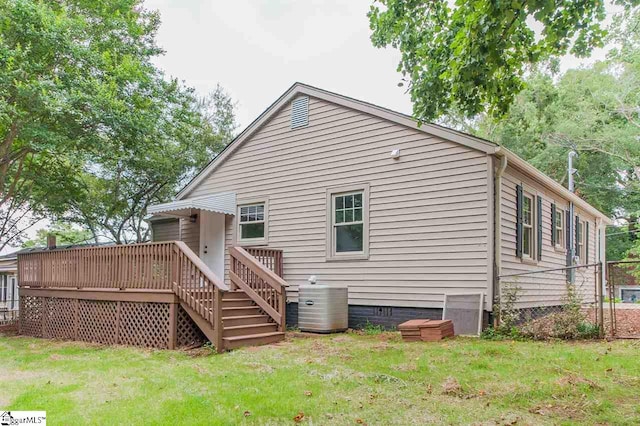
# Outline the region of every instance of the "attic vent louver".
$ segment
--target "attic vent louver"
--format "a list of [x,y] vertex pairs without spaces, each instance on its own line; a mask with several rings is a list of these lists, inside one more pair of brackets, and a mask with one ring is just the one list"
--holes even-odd
[[293,100],[291,108],[291,128],[293,129],[309,125],[308,124],[308,117],[309,99],[307,96],[303,96],[297,98]]

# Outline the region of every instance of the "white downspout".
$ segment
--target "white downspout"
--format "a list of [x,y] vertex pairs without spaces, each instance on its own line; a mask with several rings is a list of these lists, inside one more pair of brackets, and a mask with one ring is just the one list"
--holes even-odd
[[496,155],[500,160],[500,164],[496,172],[494,183],[494,245],[495,276],[493,286],[493,291],[494,303],[497,296],[499,298],[499,285],[502,266],[501,251],[501,233],[502,229],[501,225],[502,221],[501,206],[501,198],[502,178],[508,164],[507,156],[498,149]]

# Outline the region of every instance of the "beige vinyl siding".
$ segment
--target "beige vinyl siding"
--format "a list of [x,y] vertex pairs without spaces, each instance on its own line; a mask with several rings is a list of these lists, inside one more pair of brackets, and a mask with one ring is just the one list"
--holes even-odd
[[152,237],[153,241],[175,241],[180,239],[180,226],[179,219],[171,219],[167,220],[151,221],[152,233]]
[[195,254],[199,255],[200,235],[200,215],[198,215],[196,221],[197,222],[191,222],[189,218],[180,219],[181,233],[181,239]]
[[[567,211],[570,203],[561,196],[546,189],[541,185],[513,168],[508,166],[504,174],[501,198],[502,218],[501,234],[502,256],[502,275],[548,268],[566,267],[566,251],[554,248],[551,244],[551,203],[555,202],[557,207]],[[529,263],[516,257],[516,188],[517,184],[524,184],[524,192],[531,192],[542,197],[543,222],[542,237],[542,260],[533,263]],[[519,288],[519,307],[554,306],[561,304],[566,294],[566,271],[557,271],[523,276],[515,278],[505,278],[502,283],[515,283]],[[594,268],[585,268],[578,271],[576,282],[585,292],[584,296],[588,301],[594,298]],[[597,235],[595,218],[576,208],[581,221],[590,221],[589,230],[589,260],[593,264],[596,254],[596,241]],[[534,235],[538,233],[534,224]],[[537,204],[534,199],[534,210]]]
[[[486,154],[392,122],[310,97],[309,126],[290,130],[290,107],[286,106],[222,163],[187,196],[195,197],[217,192],[236,191],[238,200],[268,198],[268,246],[284,250],[284,278],[289,284],[289,300],[297,302],[297,288],[315,274],[321,283],[349,285],[350,304],[425,307],[441,307],[444,292],[486,292],[491,279],[491,231],[489,221],[490,195],[489,158]],[[327,188],[369,184],[369,260],[328,261],[326,257],[327,219]],[[229,217],[226,222],[227,247],[236,239],[235,218]],[[390,157],[391,149],[401,149],[401,157],[397,161]]]

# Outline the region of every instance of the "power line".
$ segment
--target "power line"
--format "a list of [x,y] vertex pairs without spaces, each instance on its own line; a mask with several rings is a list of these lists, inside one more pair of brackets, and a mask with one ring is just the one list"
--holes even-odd
[[637,229],[637,230],[621,232],[606,234],[606,237],[619,235],[623,235],[634,234],[640,232],[640,229]]

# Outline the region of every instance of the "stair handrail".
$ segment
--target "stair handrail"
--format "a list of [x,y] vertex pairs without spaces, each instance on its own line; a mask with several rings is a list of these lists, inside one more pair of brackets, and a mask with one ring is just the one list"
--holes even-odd
[[[229,249],[229,253],[231,258],[229,274],[232,285],[240,288],[249,297],[267,314],[278,324],[279,331],[284,331],[286,327],[286,288],[289,286],[287,282],[249,253],[242,247],[235,246]],[[272,292],[264,285],[266,284],[276,293],[276,297],[266,298],[263,296]]]
[[226,284],[214,273],[210,269],[188,246],[187,244],[182,241],[174,241],[174,243],[185,255],[206,277],[206,278],[222,291],[229,291],[230,287]]
[[223,293],[229,291],[229,287],[182,241],[174,241],[173,290],[177,297],[189,308],[205,320],[213,330],[213,336],[208,336],[219,353],[223,350],[223,344],[222,335],[223,331],[222,316],[222,301]]

